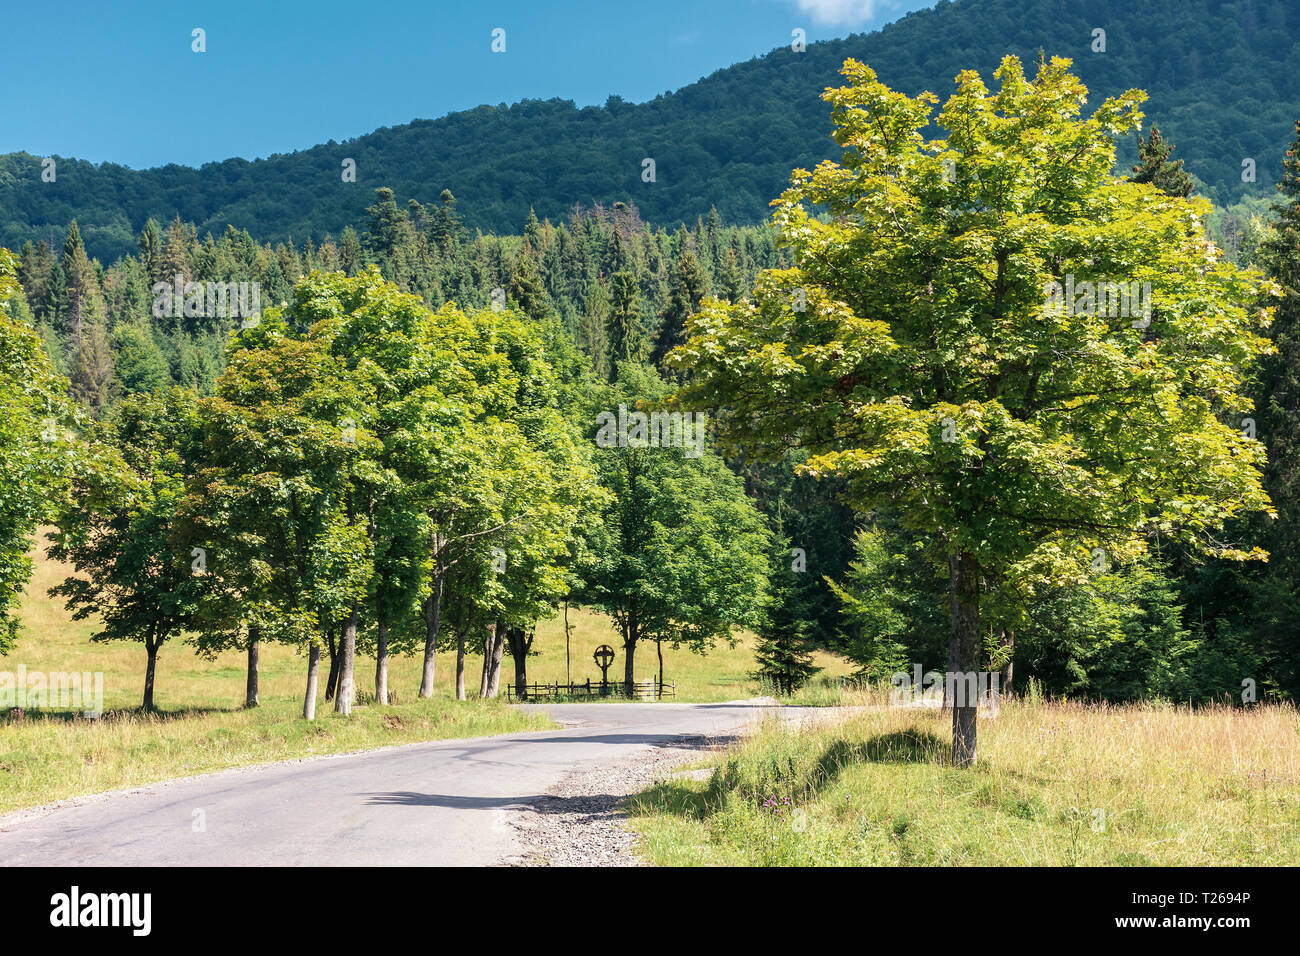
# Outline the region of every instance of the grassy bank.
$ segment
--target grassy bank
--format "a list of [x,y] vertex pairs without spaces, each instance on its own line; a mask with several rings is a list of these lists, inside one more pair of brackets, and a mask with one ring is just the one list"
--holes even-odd
[[654,863],[670,865],[1291,865],[1300,853],[1300,718],[1293,707],[1259,706],[1247,710],[1004,702],[996,718],[980,720],[980,765],[964,772],[947,766],[949,720],[942,712],[895,708],[834,715],[824,724],[798,729],[771,722],[721,756],[708,780],[674,779],[657,785],[630,802],[641,853]]

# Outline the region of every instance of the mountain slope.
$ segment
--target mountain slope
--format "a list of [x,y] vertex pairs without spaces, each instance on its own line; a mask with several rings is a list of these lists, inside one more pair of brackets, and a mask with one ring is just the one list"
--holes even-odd
[[[784,47],[637,106],[612,97],[603,108],[576,109],[568,100],[529,100],[507,108],[486,106],[252,162],[234,159],[194,169],[175,165],[142,171],[59,159],[57,183],[42,183],[40,159],[25,153],[0,155],[0,244],[12,247],[30,238],[60,239],[69,219],[78,218],[90,253],[109,260],[129,250],[144,219],[181,217],[218,234],[230,223],[264,240],[318,238],[361,220],[377,185],[428,202],[445,187],[454,191],[469,225],[496,231],[516,230],[532,206],[539,216],[563,217],[574,203],[634,201],[648,220],[664,224],[693,219],[715,205],[726,221],[757,221],[788,180],[790,169],[834,154],[827,108],[818,98],[847,56],[865,60],[889,84],[912,94],[926,88],[946,98],[962,68],[976,68],[987,78],[1004,54],[1070,56],[1093,101],[1130,87],[1148,89],[1147,122],[1157,121],[1208,195],[1221,204],[1271,192],[1300,102],[1300,11],[1278,0],[961,0],[915,13],[873,34],[814,44],[801,54]],[[342,183],[341,164],[346,157],[357,161],[356,183]],[[1242,159],[1256,160],[1258,182],[1241,182]],[[1091,52],[1094,28],[1106,32],[1106,52]],[[641,181],[644,158],[656,161],[656,182]],[[1131,163],[1135,149],[1122,143],[1121,163]]]

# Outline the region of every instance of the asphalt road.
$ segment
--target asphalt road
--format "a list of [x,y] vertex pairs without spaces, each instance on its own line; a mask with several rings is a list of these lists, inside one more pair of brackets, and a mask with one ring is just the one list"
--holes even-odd
[[[681,736],[733,734],[769,709],[751,704],[602,703],[537,706],[551,714],[565,729],[493,737],[414,744],[372,752],[221,772],[94,798],[39,815],[0,820],[0,864],[7,866],[494,865],[519,855],[523,849],[508,817],[544,794],[570,770],[619,761]],[[796,716],[799,708],[783,708],[785,715]]]

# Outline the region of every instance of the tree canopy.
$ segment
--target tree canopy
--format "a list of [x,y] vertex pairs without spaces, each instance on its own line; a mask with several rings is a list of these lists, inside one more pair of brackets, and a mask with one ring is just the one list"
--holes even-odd
[[[1036,582],[1083,580],[1099,552],[1112,562],[1133,560],[1159,535],[1237,559],[1262,555],[1220,537],[1226,518],[1269,507],[1259,479],[1264,450],[1240,424],[1251,407],[1242,371],[1268,349],[1259,280],[1229,264],[1205,234],[1206,201],[1179,199],[1113,176],[1115,139],[1141,120],[1137,90],[1106,100],[1086,120],[1079,115],[1087,92],[1062,58],[1044,63],[1031,81],[1012,56],[995,73],[1001,88],[991,93],[975,71],[964,71],[937,118],[932,93],[911,97],[887,88],[866,65],[850,60],[843,69],[850,85],[827,91],[843,159],[796,172],[773,217],[796,266],[760,275],[752,301],[711,304],[689,322],[690,341],[673,355],[676,366],[698,377],[685,392],[696,403],[720,408],[725,443],[777,456],[794,444],[810,449],[806,472],[842,477],[861,510],[891,501],[907,526],[928,535],[948,567],[952,605],[949,672],[963,675],[980,669],[980,590],[1031,592]],[[954,707],[954,755],[959,763],[974,759],[974,707]],[[933,117],[947,138],[924,137]]]

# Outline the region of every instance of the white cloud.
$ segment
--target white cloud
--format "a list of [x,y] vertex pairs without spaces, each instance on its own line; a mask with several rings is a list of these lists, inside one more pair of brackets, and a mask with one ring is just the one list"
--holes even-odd
[[811,16],[814,23],[824,26],[855,26],[897,6],[895,0],[793,0],[800,11]]

